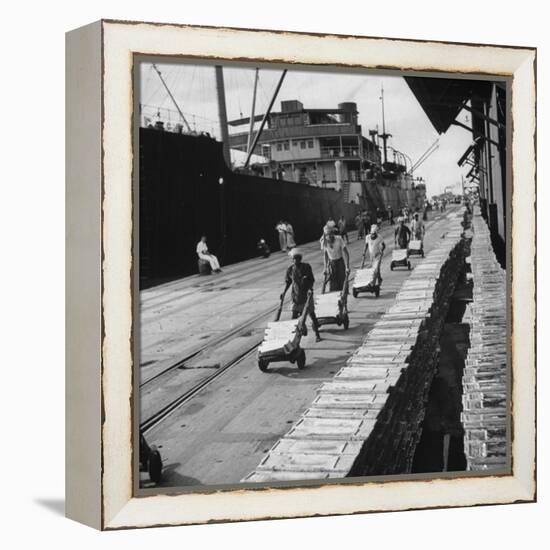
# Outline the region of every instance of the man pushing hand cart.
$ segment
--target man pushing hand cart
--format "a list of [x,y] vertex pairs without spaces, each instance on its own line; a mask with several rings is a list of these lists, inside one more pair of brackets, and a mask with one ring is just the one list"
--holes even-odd
[[[313,289],[314,279],[311,266],[302,261],[302,252],[297,248],[293,248],[288,255],[292,258],[293,263],[287,270],[285,277],[285,287],[280,297],[280,304],[275,321],[269,323],[264,335],[264,340],[258,349],[258,366],[262,372],[267,372],[270,362],[288,361],[292,363],[296,363],[299,369],[304,368],[306,359],[305,352],[300,346],[301,337],[307,333],[305,324],[307,316],[311,317],[313,329],[316,335],[316,341],[320,342],[319,324],[315,314],[313,298]],[[292,320],[280,321],[286,292],[292,287],[291,293],[292,303]]]
[[[386,246],[382,237],[378,232],[378,227],[376,224],[371,226],[370,231],[365,240],[365,246],[363,254],[361,268],[356,272],[352,288],[352,293],[355,299],[360,292],[373,292],[377,298],[379,296],[380,286],[382,282],[381,271],[381,262]],[[368,268],[364,268],[368,253],[372,265]]]
[[420,218],[419,213],[415,213],[411,225],[411,239],[408,244],[408,255],[411,256],[417,255],[418,256],[424,257],[423,243],[425,232],[425,227],[424,223]]
[[330,292],[343,290],[345,282],[350,272],[349,266],[350,262],[349,253],[346,244],[341,236],[336,234],[333,230],[329,230],[323,238],[322,245],[324,264],[324,274],[325,278],[323,286],[323,293],[328,282]]
[[308,299],[308,293],[312,292],[315,279],[310,264],[302,261],[303,256],[302,251],[298,248],[294,248],[288,253],[294,263],[288,267],[285,277],[285,288],[280,298],[283,299],[285,293],[291,286],[292,312],[292,319],[296,319],[300,317],[303,311],[312,319],[312,327],[316,335],[316,341],[320,341],[321,337],[319,333],[319,324],[315,314],[314,303],[312,299]]

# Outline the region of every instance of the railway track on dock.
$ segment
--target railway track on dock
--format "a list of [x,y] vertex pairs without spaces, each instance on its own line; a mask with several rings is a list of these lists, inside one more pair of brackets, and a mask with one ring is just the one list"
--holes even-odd
[[192,387],[184,393],[180,395],[140,424],[140,431],[144,434],[166,419],[171,413],[178,409],[191,399],[198,393],[211,383],[230,369],[235,366],[248,357],[254,352],[261,342],[257,342],[249,349],[220,368],[214,373]]
[[[162,422],[173,413],[192,399],[209,385],[231,369],[250,357],[262,342],[262,334],[253,335],[252,331],[247,335],[242,335],[252,328],[259,326],[264,327],[270,316],[278,310],[278,304],[260,312],[239,325],[216,337],[207,343],[192,349],[180,359],[160,371],[146,378],[140,382],[140,400],[147,398],[154,401],[154,405],[145,414],[145,419],[140,421],[140,432],[146,433]],[[232,353],[229,359],[223,364],[218,365],[213,373],[200,378],[195,383],[189,384],[181,383],[190,386],[182,392],[177,380],[181,373],[186,370],[186,365],[190,362],[199,360],[201,356],[207,356],[240,336],[246,339],[238,350]],[[425,225],[427,229],[442,218],[442,216],[437,216]],[[281,257],[273,262],[273,267],[278,267],[279,263],[286,263],[286,261],[279,262],[285,257]],[[314,251],[316,243],[311,243],[305,247]],[[244,271],[249,271],[253,266],[248,266]],[[385,227],[383,233],[391,228]]]
[[184,368],[186,363],[204,353],[228,341],[240,333],[246,330],[265,317],[277,311],[278,305],[261,312],[227,332],[213,339],[207,343],[192,350],[187,354],[176,362],[172,364],[165,369],[147,378],[140,382],[140,389],[145,387],[164,378],[173,371],[179,369]]

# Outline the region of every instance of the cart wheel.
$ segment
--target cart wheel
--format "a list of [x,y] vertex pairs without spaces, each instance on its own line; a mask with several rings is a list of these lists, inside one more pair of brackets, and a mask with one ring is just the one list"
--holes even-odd
[[349,327],[349,318],[348,314],[345,314],[343,318],[343,326],[344,330],[347,330]]
[[267,360],[263,359],[259,358],[261,359],[258,359],[258,365],[259,369],[263,372],[267,372],[269,363]]
[[408,270],[411,270],[411,264],[408,260],[407,265]]
[[159,451],[155,449],[152,449],[149,458],[149,463],[148,467],[149,475],[151,481],[157,484],[162,480],[162,461],[161,456]]
[[393,271],[394,269],[394,264],[393,260],[390,264],[390,270]]
[[354,298],[357,298],[358,294],[358,291],[356,289],[352,289],[352,294]]
[[376,287],[374,293],[375,293],[375,297],[378,298],[380,294],[380,287],[378,287],[380,286]]
[[296,360],[298,369],[302,369],[305,367],[306,363],[306,357],[305,352],[302,348]]

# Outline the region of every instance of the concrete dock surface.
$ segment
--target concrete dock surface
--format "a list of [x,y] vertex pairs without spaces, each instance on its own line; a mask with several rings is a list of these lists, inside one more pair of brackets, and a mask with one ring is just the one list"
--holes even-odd
[[[152,417],[177,395],[192,392],[192,396],[165,418],[146,431],[147,441],[160,449],[164,464],[164,478],[161,486],[170,487],[237,483],[256,467],[268,451],[286,432],[313,400],[320,385],[329,381],[361,343],[374,324],[392,304],[398,290],[411,273],[405,268],[390,269],[394,227],[385,224],[381,231],[387,246],[382,266],[383,281],[379,298],[367,293],[348,298],[350,328],[346,330],[335,325],[321,326],[322,341],[317,344],[312,330],[301,341],[307,360],[305,370],[284,362],[270,364],[267,374],[258,369],[255,348],[261,341],[267,322],[273,319],[284,283],[284,274],[291,260],[283,252],[274,252],[269,259],[258,258],[225,267],[221,274],[189,277],[142,291],[140,323],[141,377],[140,400],[141,421]],[[426,225],[424,247],[427,253],[445,232],[447,217],[452,216],[455,209],[451,208],[446,212],[432,214]],[[321,292],[323,259],[318,241],[299,246],[305,251],[303,261],[310,263],[316,278],[315,293]],[[364,243],[352,232],[349,245],[352,273],[360,266]],[[281,319],[291,318],[288,299]],[[197,391],[197,386],[206,382],[218,371],[219,376]],[[410,257],[413,270],[420,256]]]

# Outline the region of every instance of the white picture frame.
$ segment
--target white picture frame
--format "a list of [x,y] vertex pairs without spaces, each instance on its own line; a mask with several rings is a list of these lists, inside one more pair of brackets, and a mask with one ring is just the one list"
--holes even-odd
[[[122,528],[342,514],[534,501],[536,493],[535,407],[535,335],[536,175],[535,152],[536,126],[536,49],[528,48],[205,27],[102,20],[67,34],[67,469],[66,510],[69,517],[99,529],[109,530]],[[259,60],[266,62],[358,68],[419,74],[430,73],[510,77],[513,127],[511,135],[512,319],[511,343],[513,432],[511,474],[422,480],[368,481],[303,487],[256,489],[243,486],[231,490],[134,497],[133,436],[132,290],[133,110],[133,62],[136,54],[226,60]]]

